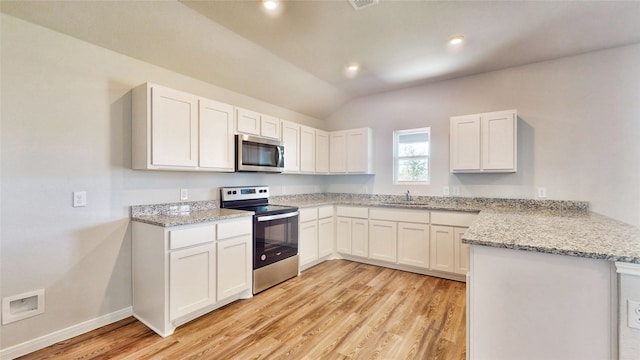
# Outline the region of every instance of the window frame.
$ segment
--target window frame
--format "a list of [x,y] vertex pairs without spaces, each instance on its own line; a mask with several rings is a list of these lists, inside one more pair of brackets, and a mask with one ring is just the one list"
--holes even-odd
[[[393,130],[393,185],[429,185],[431,178],[431,127],[421,127],[423,128],[418,128],[399,130]],[[400,160],[405,160],[408,159],[427,159],[427,169],[426,180],[422,181],[404,181],[398,180],[399,174],[399,168]],[[424,134],[426,133],[428,137],[427,146],[427,155],[411,156],[399,156],[399,152],[400,136],[404,135],[419,134]]]

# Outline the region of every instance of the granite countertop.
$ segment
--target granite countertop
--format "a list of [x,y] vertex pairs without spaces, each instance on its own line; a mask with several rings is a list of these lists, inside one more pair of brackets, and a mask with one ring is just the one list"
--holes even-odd
[[640,264],[640,229],[596,213],[566,210],[559,211],[499,209],[495,208],[481,211],[478,217],[465,233],[462,239],[463,243],[503,248],[541,252],[546,253]]
[[[468,244],[505,248],[640,264],[640,229],[635,227],[590,211],[588,203],[579,201],[566,201],[519,199],[468,198],[452,197],[416,196],[408,203],[403,195],[342,194],[322,193],[270,197],[270,203],[293,206],[302,208],[329,205],[345,205],[369,207],[384,207],[450,211],[479,212],[478,217],[463,236],[462,241]],[[217,201],[202,201],[198,202],[132,206],[132,220],[168,227],[253,215],[253,212],[217,208]]]
[[204,201],[200,202],[190,202],[152,205],[144,205],[132,206],[131,213],[132,220],[158,226],[167,227],[194,224],[240,217],[252,216],[255,212],[230,209],[218,208],[216,201]]

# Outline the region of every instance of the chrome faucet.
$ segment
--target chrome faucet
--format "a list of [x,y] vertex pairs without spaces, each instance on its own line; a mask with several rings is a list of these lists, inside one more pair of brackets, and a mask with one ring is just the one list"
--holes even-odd
[[405,193],[406,197],[406,201],[412,201],[412,197],[409,190],[408,189],[406,195]]

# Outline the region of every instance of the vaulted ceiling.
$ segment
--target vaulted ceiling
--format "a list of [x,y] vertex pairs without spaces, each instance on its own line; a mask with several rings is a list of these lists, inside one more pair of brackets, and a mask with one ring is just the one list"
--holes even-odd
[[[640,42],[640,1],[381,1],[376,5],[357,10],[346,0],[322,1],[282,1],[276,12],[266,12],[259,1],[4,1],[0,3],[2,12],[144,61],[320,119],[325,117],[354,97],[547,60]],[[361,67],[356,76],[345,76],[345,66],[357,62]],[[452,35],[463,35],[465,41],[457,47],[447,43]]]

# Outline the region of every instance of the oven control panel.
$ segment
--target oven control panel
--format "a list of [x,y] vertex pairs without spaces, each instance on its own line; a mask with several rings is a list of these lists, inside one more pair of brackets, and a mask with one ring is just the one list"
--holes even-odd
[[269,191],[268,186],[249,186],[247,187],[224,187],[220,188],[221,196],[221,201],[232,201],[241,200],[260,199],[269,198]]

